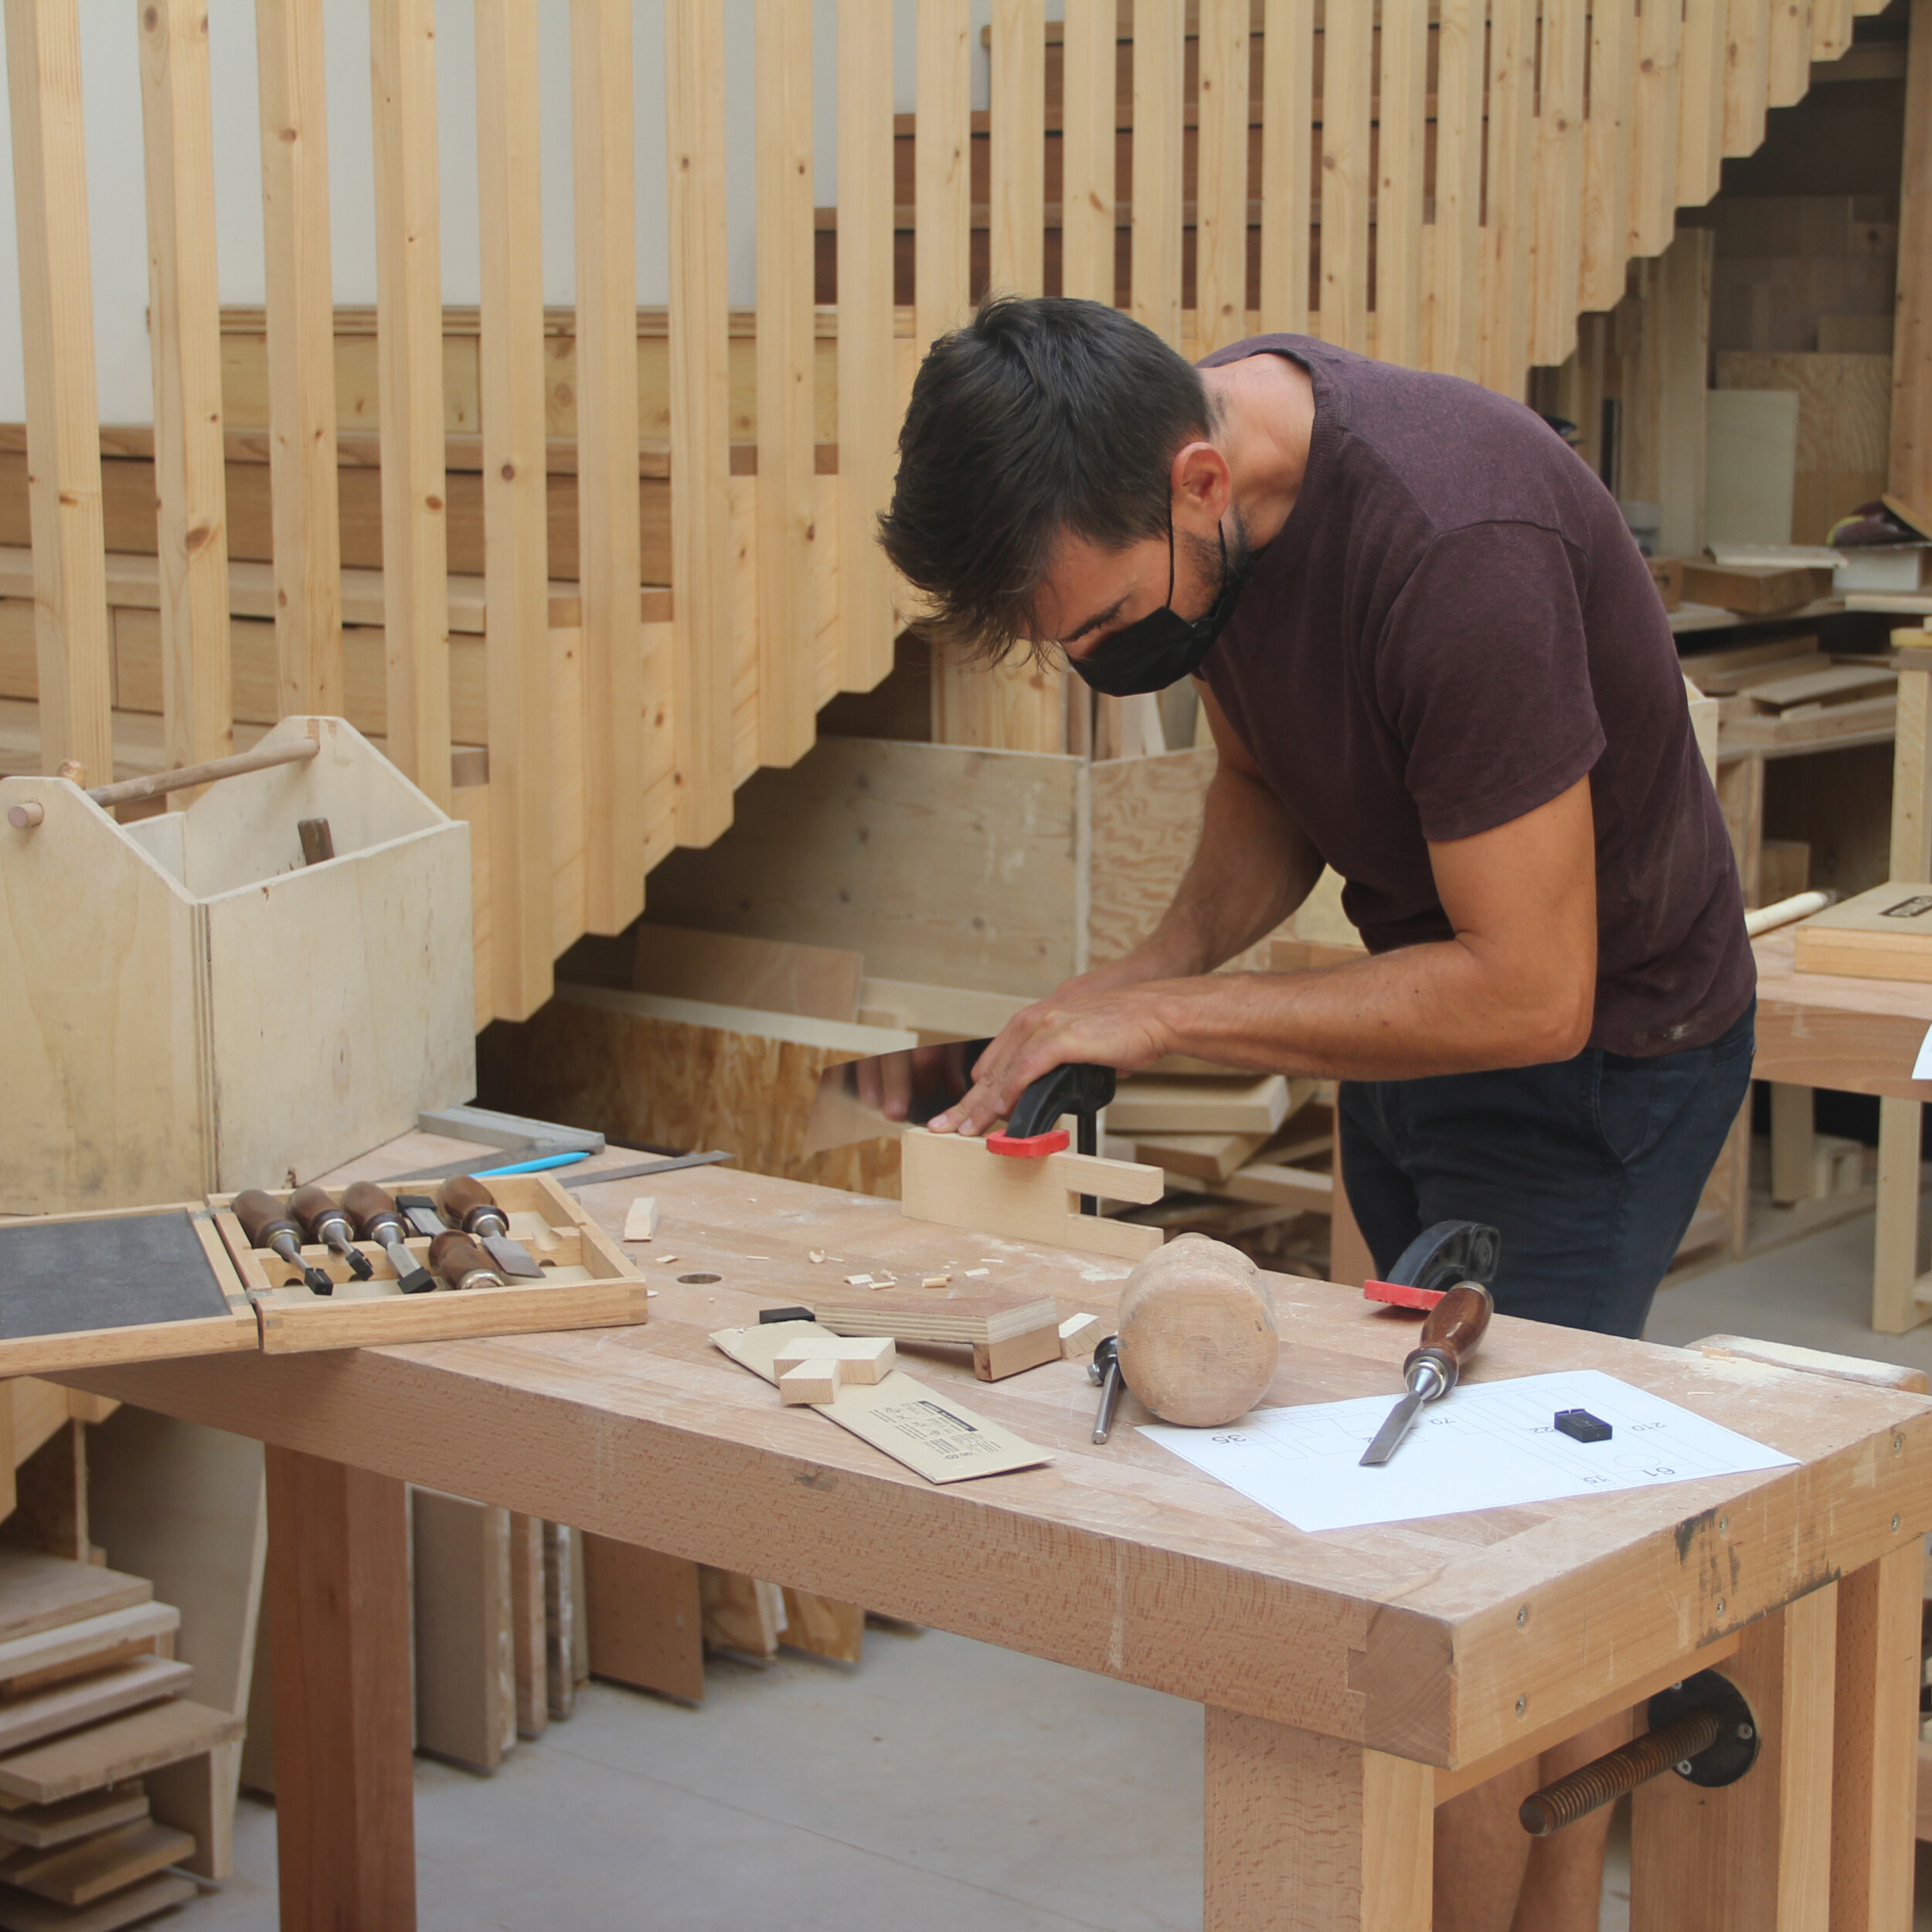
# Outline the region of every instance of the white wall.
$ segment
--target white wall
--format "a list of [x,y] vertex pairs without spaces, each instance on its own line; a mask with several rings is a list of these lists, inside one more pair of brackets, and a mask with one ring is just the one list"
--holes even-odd
[[[151,417],[145,224],[135,0],[80,0],[99,412],[104,423],[139,422]],[[253,0],[209,0],[214,117],[217,246],[222,301],[247,305],[264,299]],[[325,8],[334,285],[338,302],[371,304],[376,300],[368,13],[350,0],[319,0]],[[469,0],[437,0],[439,145],[444,291],[449,303],[474,304],[479,291],[473,15]],[[569,0],[529,0],[539,11],[545,298],[553,304],[574,300],[570,138]],[[661,304],[667,294],[662,0],[634,0],[638,301]],[[752,0],[718,0],[725,9],[729,280],[733,304],[755,301],[753,233],[756,39]],[[24,417],[10,128],[0,148],[0,422]],[[815,192],[821,206],[836,202],[836,0],[815,0]],[[871,0],[894,37],[896,107],[910,112],[914,96],[914,0]],[[988,66],[978,31],[990,17],[992,0],[973,0],[975,106],[985,106]]]

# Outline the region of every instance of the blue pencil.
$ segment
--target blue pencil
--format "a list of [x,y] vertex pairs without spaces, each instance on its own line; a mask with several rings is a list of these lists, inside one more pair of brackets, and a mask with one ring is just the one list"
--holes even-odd
[[577,1163],[589,1158],[587,1151],[578,1150],[475,1172],[473,1178],[483,1179],[522,1174],[553,1169]]

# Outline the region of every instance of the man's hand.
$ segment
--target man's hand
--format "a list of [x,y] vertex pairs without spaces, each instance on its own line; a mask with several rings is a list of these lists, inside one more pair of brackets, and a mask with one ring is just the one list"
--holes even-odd
[[1009,1114],[1027,1085],[1058,1066],[1093,1063],[1130,1073],[1171,1051],[1156,1014],[1157,1000],[1145,983],[1126,985],[1100,983],[1109,970],[1105,968],[1068,983],[1014,1017],[978,1060],[973,1070],[974,1085],[959,1103],[929,1122],[932,1131],[978,1135]]

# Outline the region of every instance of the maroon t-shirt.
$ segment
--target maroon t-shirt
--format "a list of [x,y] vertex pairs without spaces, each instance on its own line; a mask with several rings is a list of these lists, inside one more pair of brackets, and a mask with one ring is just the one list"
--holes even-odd
[[1529,409],[1462,380],[1387,366],[1305,337],[1271,334],[1211,353],[1204,367],[1268,352],[1289,355],[1311,376],[1315,413],[1305,477],[1289,519],[1256,559],[1253,575],[1200,673],[1270,787],[1345,883],[1343,905],[1372,953],[1453,936],[1434,881],[1426,845],[1475,835],[1523,815],[1590,775],[1595,828],[1600,953],[1592,1046],[1641,1057],[1710,1043],[1742,1014],[1756,984],[1731,846],[1690,726],[1674,641],[1646,566],[1609,493],[1583,462]]

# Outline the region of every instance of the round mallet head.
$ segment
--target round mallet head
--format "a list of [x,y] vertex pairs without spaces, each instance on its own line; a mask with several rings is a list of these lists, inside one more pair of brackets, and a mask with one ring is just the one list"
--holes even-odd
[[1247,1256],[1226,1244],[1191,1233],[1183,1235],[1139,1261],[1129,1277],[1117,1308],[1119,1362],[1127,1386],[1155,1416],[1165,1421],[1192,1427],[1223,1426],[1248,1412],[1266,1392],[1278,1362],[1279,1346],[1270,1293],[1259,1270]]

